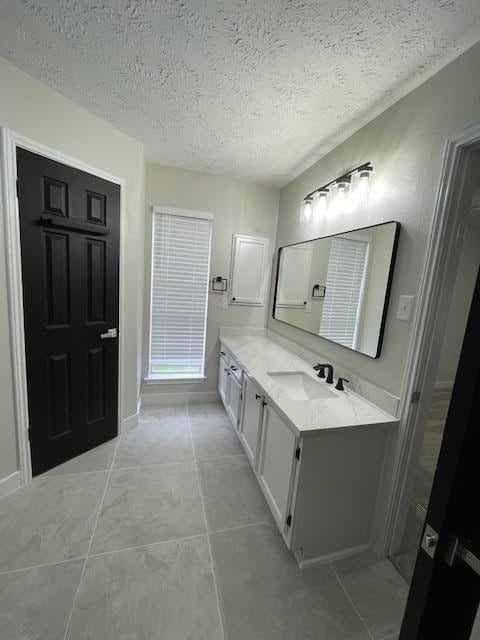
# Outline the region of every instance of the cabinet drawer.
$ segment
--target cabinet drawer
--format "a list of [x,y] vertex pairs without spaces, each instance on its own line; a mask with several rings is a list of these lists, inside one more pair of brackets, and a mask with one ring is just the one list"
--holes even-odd
[[230,360],[230,370],[232,374],[239,383],[242,384],[242,377],[243,371],[241,367],[235,359],[231,355]]

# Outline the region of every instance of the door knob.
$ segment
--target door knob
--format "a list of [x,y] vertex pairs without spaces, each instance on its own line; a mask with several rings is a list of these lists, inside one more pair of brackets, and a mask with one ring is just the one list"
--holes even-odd
[[106,333],[100,334],[100,338],[103,339],[117,338],[117,328],[109,328]]

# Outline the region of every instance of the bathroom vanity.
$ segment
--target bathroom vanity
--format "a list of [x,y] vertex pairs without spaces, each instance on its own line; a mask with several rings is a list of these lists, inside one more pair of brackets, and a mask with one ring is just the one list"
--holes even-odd
[[238,336],[222,336],[219,360],[219,393],[285,542],[302,567],[356,553],[369,547],[381,483],[387,443],[391,432],[399,424],[395,418],[349,390],[340,391],[316,377],[312,365],[265,336],[242,335]]

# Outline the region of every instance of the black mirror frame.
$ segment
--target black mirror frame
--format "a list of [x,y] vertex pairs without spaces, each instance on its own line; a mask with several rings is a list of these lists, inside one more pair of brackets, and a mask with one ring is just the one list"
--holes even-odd
[[[341,348],[348,350],[371,359],[379,359],[381,352],[389,303],[393,277],[394,268],[399,240],[401,225],[398,221],[392,220],[360,228],[349,229],[336,233],[282,246],[278,248],[277,257],[275,291],[272,309],[272,318],[278,322],[282,322],[299,330],[336,345]],[[383,307],[376,354],[372,356],[350,348],[328,339],[302,328],[275,317],[276,304],[278,289],[278,285],[281,251],[286,248],[319,240],[329,238],[340,236],[346,233],[369,230],[387,224],[395,224],[395,231],[388,277],[386,286],[384,303]]]

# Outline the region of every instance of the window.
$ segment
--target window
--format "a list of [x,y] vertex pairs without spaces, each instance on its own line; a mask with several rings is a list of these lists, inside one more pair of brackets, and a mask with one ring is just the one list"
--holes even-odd
[[199,378],[204,376],[206,323],[211,235],[211,215],[155,207],[153,216],[151,315],[149,378],[164,379]]
[[350,348],[355,348],[361,309],[361,301],[365,276],[369,242],[340,238],[332,238],[326,281],[326,293],[323,306],[320,329],[320,335]]

